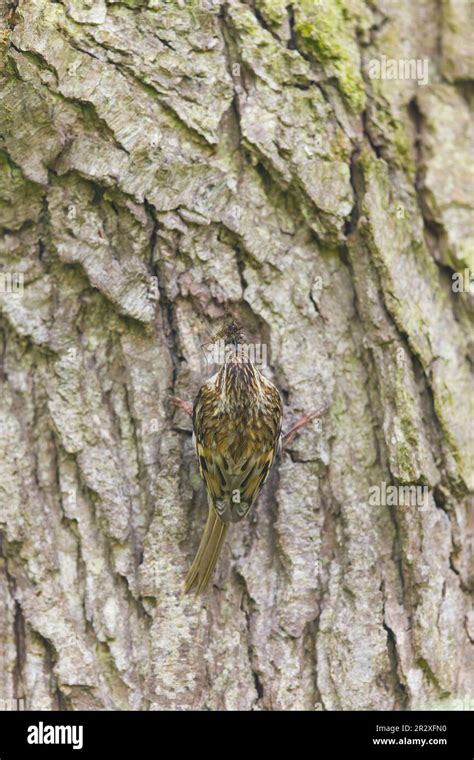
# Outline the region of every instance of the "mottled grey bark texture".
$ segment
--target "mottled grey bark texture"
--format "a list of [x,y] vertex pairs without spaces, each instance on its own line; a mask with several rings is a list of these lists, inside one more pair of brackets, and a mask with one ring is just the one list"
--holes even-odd
[[[469,45],[469,3],[462,0],[257,0],[253,2],[125,0],[24,0],[2,3],[0,118],[0,265],[4,278],[1,306],[0,537],[0,698],[25,698],[27,708],[202,709],[379,709],[465,707],[473,705],[472,520],[468,497],[472,485],[472,295],[452,290],[452,272],[472,268],[472,83],[474,68]],[[189,420],[169,406],[170,394],[191,400],[210,371],[200,347],[208,337],[201,318],[213,328],[227,306],[240,315],[252,339],[268,344],[268,373],[283,393],[287,425],[311,407],[329,407],[319,424],[308,425],[273,472],[252,518],[231,531],[213,586],[200,601],[180,597],[183,580],[197,547],[206,514],[206,498],[195,463]],[[370,79],[368,62],[386,59],[429,59],[429,81]],[[370,489],[381,484],[427,486],[429,495],[423,507],[371,505]]]

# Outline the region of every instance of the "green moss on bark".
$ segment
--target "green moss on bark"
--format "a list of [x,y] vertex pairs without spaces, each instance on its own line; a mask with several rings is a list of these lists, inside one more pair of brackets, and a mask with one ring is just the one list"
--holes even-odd
[[363,79],[360,70],[360,57],[354,40],[353,27],[348,9],[341,0],[325,0],[324,4],[309,0],[298,0],[293,5],[295,17],[295,29],[303,48],[321,64],[328,75],[333,74],[337,79],[341,90],[356,112],[362,111],[365,105],[365,92]]

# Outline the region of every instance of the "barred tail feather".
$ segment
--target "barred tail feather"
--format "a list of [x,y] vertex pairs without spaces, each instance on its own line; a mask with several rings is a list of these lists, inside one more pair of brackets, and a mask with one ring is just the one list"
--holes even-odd
[[207,586],[213,572],[225,538],[227,530],[227,526],[217,515],[212,505],[213,504],[209,504],[209,510],[206,524],[196,556],[186,578],[184,585],[184,594],[188,593],[194,588],[196,588],[195,595],[198,596]]

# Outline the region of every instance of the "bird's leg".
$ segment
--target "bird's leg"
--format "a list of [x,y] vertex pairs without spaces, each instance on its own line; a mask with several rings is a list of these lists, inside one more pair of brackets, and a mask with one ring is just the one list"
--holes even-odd
[[287,432],[283,434],[282,439],[283,447],[287,447],[288,445],[292,443],[296,435],[299,431],[302,428],[309,422],[316,418],[320,417],[327,407],[323,407],[312,411],[302,416]]
[[177,397],[173,396],[170,398],[171,402],[176,408],[181,409],[184,413],[188,415],[192,418],[193,412],[193,404],[185,401]]

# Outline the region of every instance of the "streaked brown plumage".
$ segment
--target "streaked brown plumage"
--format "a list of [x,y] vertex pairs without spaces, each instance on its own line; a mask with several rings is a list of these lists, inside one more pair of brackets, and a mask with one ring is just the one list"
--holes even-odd
[[194,437],[201,475],[205,483],[208,496],[208,518],[198,551],[185,582],[185,593],[195,588],[197,596],[206,588],[215,567],[229,524],[243,519],[249,512],[261,490],[281,445],[282,405],[278,390],[252,363],[241,346],[242,333],[239,326],[231,320],[216,337],[222,337],[231,350],[221,369],[202,386],[195,400],[193,411]]

